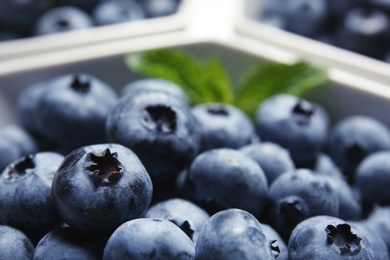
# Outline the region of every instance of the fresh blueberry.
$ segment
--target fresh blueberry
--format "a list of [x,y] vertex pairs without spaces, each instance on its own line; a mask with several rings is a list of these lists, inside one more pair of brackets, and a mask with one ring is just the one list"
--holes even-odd
[[204,225],[208,220],[210,216],[207,212],[195,204],[187,200],[179,198],[173,198],[168,200],[162,201],[156,204],[149,208],[143,217],[150,218],[155,218],[166,219],[172,222],[182,229],[192,240],[195,244],[197,239],[200,231]]
[[345,49],[378,59],[384,58],[389,46],[390,21],[388,15],[382,10],[371,7],[357,7],[350,10],[345,16],[341,25],[337,27],[335,39],[335,44]]
[[290,260],[313,259],[332,259],[336,260],[341,259],[375,259],[373,251],[367,237],[361,232],[343,220],[332,216],[317,216],[308,219],[300,223],[293,231],[288,244],[289,258]]
[[167,93],[168,94],[176,96],[185,100],[189,103],[190,103],[189,99],[187,95],[179,86],[174,83],[173,82],[162,79],[150,78],[146,78],[144,79],[140,79],[129,83],[124,86],[121,92],[122,95],[132,94],[136,94],[141,91],[162,91]]
[[283,238],[287,241],[290,234],[297,224],[310,217],[320,215],[338,216],[339,212],[339,201],[338,196],[331,186],[327,177],[316,175],[310,170],[306,169],[298,169],[294,171],[284,173],[274,181],[270,187],[269,194],[270,205],[268,211],[269,220],[271,224]]
[[105,240],[101,241],[95,237],[88,236],[77,230],[70,227],[63,227],[52,230],[48,233],[40,240],[35,249],[33,260],[60,259],[86,259],[97,260],[102,259],[105,244]]
[[19,230],[5,225],[0,225],[0,259],[33,259],[34,250],[34,246],[25,234]]
[[268,184],[264,173],[258,164],[253,159],[239,151],[229,148],[219,148],[210,150],[202,153],[195,158],[188,171],[185,183],[187,189],[194,199],[212,213],[218,210],[230,208],[239,208],[247,211],[256,216],[260,215],[265,205],[268,191]]
[[110,235],[118,226],[127,221],[142,216],[146,211],[152,198],[152,182],[145,168],[135,154],[129,149],[118,144],[99,144],[78,148],[67,155],[55,174],[52,186],[52,195],[59,213],[65,222],[70,226],[91,234]]
[[327,22],[328,12],[328,5],[327,0],[290,0],[285,3],[286,12],[287,30],[305,36],[310,37],[315,35],[322,31],[325,27]]
[[246,211],[238,209],[227,209],[214,214],[209,220],[201,231],[196,244],[196,259],[209,260],[264,259],[275,259],[273,253],[271,246],[271,243],[266,236],[259,221],[252,215]]
[[194,157],[198,154],[200,141],[199,126],[192,114],[189,104],[182,99],[161,91],[146,91],[131,95],[123,95],[107,119],[106,128],[109,139],[113,142],[121,144],[133,150],[142,161],[151,177],[155,180],[172,177],[176,175],[190,164]]
[[343,179],[345,177],[344,176],[333,160],[328,154],[324,153],[320,153],[317,158],[314,162],[314,164],[310,169],[319,174],[332,177],[335,178]]
[[373,210],[368,217],[364,223],[368,229],[372,232],[377,236],[382,238],[386,245],[389,253],[390,255],[390,221],[389,223],[390,215],[390,207],[388,206],[382,207],[384,206],[378,206],[373,209]]
[[276,143],[289,150],[290,155],[296,164],[300,167],[313,161],[321,151],[326,142],[328,135],[329,119],[327,114],[322,107],[306,100],[295,96],[284,94],[279,94],[266,99],[258,108],[255,122],[256,130],[262,141],[267,141]]
[[142,0],[141,3],[148,17],[152,17],[150,18],[165,16],[175,14],[178,9],[181,0]]
[[178,259],[182,260],[189,259],[187,260],[194,259],[195,253],[195,246],[191,239],[177,226],[168,220],[162,219],[140,218],[141,219],[130,220],[118,227],[108,240],[104,250],[103,260],[116,259]]
[[271,185],[274,180],[282,174],[286,172],[294,170],[295,166],[287,150],[277,144],[269,142],[265,142],[263,143],[256,143],[245,146],[240,149],[240,151],[254,159],[260,166],[264,172],[267,178],[268,185]]
[[390,133],[388,128],[381,122],[372,117],[356,115],[347,117],[341,120],[334,125],[330,132],[328,147],[329,154],[339,168],[349,179],[349,181],[353,181],[356,168],[361,161],[368,155],[375,152],[390,149]]
[[281,237],[277,232],[277,231],[267,224],[261,223],[262,230],[269,241],[271,246],[271,248],[277,260],[288,260],[288,251],[287,246]]
[[94,23],[90,15],[86,13],[80,9],[76,7],[70,6],[62,6],[60,7],[53,8],[46,12],[37,19],[34,26],[34,35],[44,35],[56,33],[76,30],[88,28],[93,27]]
[[[31,86],[24,91],[27,93],[22,93],[18,103],[19,107],[19,115],[24,126],[39,135],[57,144],[67,151],[86,145],[106,142],[105,123],[107,117],[117,101],[117,96],[111,87],[100,80],[90,75],[84,74],[68,74],[53,79],[41,84]],[[23,104],[30,97],[31,99],[30,104]]]
[[368,202],[381,204],[390,205],[390,189],[389,191],[390,183],[390,151],[382,151],[380,152],[376,152],[364,158],[362,162],[358,166],[355,175],[356,186],[358,187],[362,195],[362,199]]
[[60,224],[61,219],[57,212],[51,193],[51,187],[54,174],[64,158],[62,155],[52,152],[39,152],[39,153],[27,155],[11,163],[2,173],[0,180],[0,222],[16,227],[26,233],[32,240],[39,239],[54,227]]
[[58,5],[68,6],[72,6],[83,9],[85,11],[90,12],[103,0],[55,0],[60,4]]
[[110,1],[103,1],[98,4],[94,10],[92,15],[97,25],[104,25],[120,23],[141,20],[145,18],[145,14],[142,8],[133,0],[112,0]]
[[8,125],[0,128],[0,173],[4,170],[6,166],[25,155],[38,152],[39,148],[35,140],[23,127],[16,125]]
[[254,127],[249,117],[237,108],[231,105],[220,103],[207,103],[196,105],[191,109],[201,128],[201,151],[204,151],[216,148],[220,148],[224,147],[237,149],[252,142],[256,136]]

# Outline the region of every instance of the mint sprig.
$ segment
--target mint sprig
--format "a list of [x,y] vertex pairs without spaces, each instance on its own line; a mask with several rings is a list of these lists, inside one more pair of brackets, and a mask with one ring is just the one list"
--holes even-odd
[[181,87],[187,94],[193,104],[212,102],[219,102],[231,104],[241,109],[253,118],[258,106],[262,101],[271,96],[280,93],[286,93],[300,96],[313,89],[326,83],[327,79],[327,74],[325,70],[314,66],[309,63],[304,61],[300,61],[293,64],[286,64],[271,62],[262,63],[252,68],[241,76],[237,86],[233,87],[232,83],[222,63],[216,58],[212,58],[205,62],[202,62],[184,51],[171,49],[159,49],[125,56],[125,61],[130,70],[148,77],[160,78],[172,81]]

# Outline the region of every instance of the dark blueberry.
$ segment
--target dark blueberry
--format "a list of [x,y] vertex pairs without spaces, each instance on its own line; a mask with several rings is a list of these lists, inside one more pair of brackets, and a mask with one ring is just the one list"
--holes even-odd
[[37,235],[39,239],[47,232],[60,223],[61,219],[57,212],[51,193],[51,187],[54,174],[64,158],[62,155],[52,152],[41,152],[39,153],[27,155],[11,163],[2,173],[0,181],[0,222],[13,226],[23,231],[28,235]]
[[265,142],[263,143],[256,143],[245,146],[240,149],[240,151],[254,159],[260,166],[264,172],[267,178],[268,185],[271,185],[274,180],[282,174],[286,172],[294,170],[295,166],[287,150],[277,144],[269,142]]
[[59,259],[86,259],[97,260],[102,259],[105,244],[105,240],[101,241],[97,238],[88,236],[75,229],[68,227],[61,227],[53,230],[45,235],[38,243],[34,252],[34,260]]
[[4,170],[6,166],[25,155],[38,152],[39,147],[35,140],[24,128],[17,125],[8,125],[0,128],[0,173]]
[[382,10],[370,7],[357,7],[350,10],[345,16],[341,24],[336,28],[335,45],[336,45],[349,50],[355,52],[378,59],[382,59],[385,55],[388,49],[390,28],[390,21],[388,15],[384,12]]
[[267,141],[276,143],[289,150],[291,157],[298,166],[312,162],[318,155],[325,144],[328,136],[329,118],[325,111],[318,105],[301,98],[285,94],[281,94],[270,97],[259,106],[255,121],[256,130],[262,141]]
[[159,17],[164,16],[171,15],[177,12],[181,0],[142,0],[144,1],[140,1],[148,17]]
[[265,235],[269,241],[273,252],[276,259],[279,260],[288,260],[288,251],[286,243],[283,240],[276,230],[271,227],[270,225],[262,223],[261,226],[263,231]]
[[76,7],[70,6],[63,6],[59,7],[53,8],[46,12],[42,15],[37,20],[34,25],[34,35],[44,35],[62,32],[72,31],[82,29],[93,27],[94,23],[90,15],[86,13],[80,9]]
[[355,174],[355,178],[356,184],[360,191],[362,196],[362,199],[369,202],[390,205],[390,151],[382,151],[371,154],[364,159],[359,165],[357,169]]
[[141,7],[133,0],[113,0],[109,1],[103,1],[98,4],[94,10],[92,15],[97,25],[104,25],[120,23],[133,21],[140,20],[144,19],[146,15]]
[[140,217],[146,212],[152,197],[152,182],[146,170],[136,155],[129,149],[118,144],[98,144],[79,148],[68,154],[59,168],[54,177],[52,188],[52,195],[55,201],[58,211],[66,223],[70,226],[92,234],[110,235],[119,225],[129,220]]
[[188,236],[179,228],[169,220],[161,219],[142,218],[133,220],[127,222],[118,227],[108,240],[104,250],[103,260],[116,259],[178,259],[182,260],[187,259],[194,259],[195,253],[195,248],[194,244]]
[[390,207],[388,206],[384,207],[378,206],[373,209],[373,210],[370,214],[365,222],[366,227],[377,236],[382,238],[386,245],[389,253],[390,255],[390,221],[389,223],[390,215]]
[[33,259],[34,250],[34,246],[25,234],[19,230],[5,225],[0,225],[0,259]]
[[317,216],[308,219],[300,223],[292,232],[288,245],[289,255],[289,259],[293,260],[310,259],[331,259],[335,260],[342,259],[375,259],[373,251],[367,237],[361,232],[343,220],[332,216]]
[[180,98],[163,92],[157,92],[148,91],[144,92],[139,92],[134,95],[123,95],[107,119],[106,129],[109,138],[112,142],[119,143],[132,149],[139,157],[145,166],[152,179],[159,179],[168,178],[176,175],[190,164],[193,159],[198,153],[200,141],[199,127],[197,122],[193,116],[188,103]]
[[254,127],[249,117],[237,108],[231,105],[220,103],[207,103],[194,106],[192,109],[194,116],[197,120],[201,128],[201,151],[211,150],[210,149],[226,147],[227,148],[239,148],[252,142],[256,136]]
[[320,153],[314,163],[310,169],[319,174],[336,178],[342,179],[345,177],[344,176],[333,160],[328,154],[324,153]]
[[140,79],[129,83],[124,86],[121,92],[122,95],[131,94],[135,94],[141,91],[162,91],[167,93],[168,94],[176,96],[185,100],[189,103],[190,103],[189,99],[187,95],[179,86],[174,83],[173,82],[162,79],[148,78],[144,79]]
[[5,27],[14,30],[28,32],[35,21],[39,16],[52,7],[54,0],[0,0],[0,24]]
[[259,221],[252,215],[244,210],[236,209],[227,209],[214,214],[209,220],[201,231],[196,244],[196,259],[211,260],[262,259],[275,259],[273,253],[271,246],[271,243],[266,236]]
[[271,224],[286,241],[287,241],[290,234],[297,224],[310,217],[320,215],[338,216],[339,212],[339,201],[338,196],[331,186],[327,177],[316,175],[310,170],[306,169],[297,169],[297,170],[285,173],[276,179],[272,184],[269,191],[270,206],[268,212]]
[[[25,127],[50,140],[62,147],[68,151],[81,146],[106,142],[105,123],[107,117],[111,110],[117,102],[117,96],[111,87],[93,76],[85,74],[67,74],[69,75],[60,76],[40,85],[34,85],[26,89],[26,93],[22,93],[18,103],[19,107],[19,115]],[[31,99],[31,105],[24,104],[29,96]],[[37,91],[32,89],[37,87]],[[31,115],[30,120],[28,115]]]
[[251,158],[236,150],[228,148],[220,148],[204,152],[197,156],[189,168],[185,184],[187,189],[193,198],[212,213],[219,210],[235,207],[245,210],[256,216],[261,214],[266,201],[268,190],[267,180],[264,173],[257,163]]
[[347,12],[353,8],[358,6],[367,1],[365,0],[341,0],[343,1],[337,0],[328,0],[329,10],[331,16],[338,18],[343,17]]
[[328,147],[329,154],[341,171],[348,177],[350,181],[353,181],[356,167],[367,155],[379,151],[390,149],[390,133],[388,128],[381,122],[371,117],[365,116],[351,116],[338,121],[330,133]]
[[74,6],[82,9],[88,12],[91,12],[96,6],[98,4],[102,1],[100,0],[55,0],[61,5],[70,6]]
[[301,35],[310,37],[315,35],[322,31],[326,25],[329,11],[328,10],[328,5],[327,0],[290,0],[286,2],[284,7],[286,10],[287,30]]
[[207,212],[195,204],[187,200],[179,198],[174,198],[168,200],[162,201],[156,204],[149,208],[143,217],[150,218],[155,218],[166,219],[170,221],[175,224],[182,229],[184,233],[185,233],[196,243],[197,238],[200,231],[204,225],[208,220],[210,216]]

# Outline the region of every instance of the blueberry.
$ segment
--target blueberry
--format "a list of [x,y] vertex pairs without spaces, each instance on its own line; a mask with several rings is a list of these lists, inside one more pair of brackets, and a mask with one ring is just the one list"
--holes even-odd
[[187,200],[179,198],[172,198],[158,203],[149,208],[143,217],[150,218],[155,218],[166,219],[170,221],[175,224],[182,229],[184,233],[185,233],[196,243],[197,238],[199,233],[201,229],[208,220],[210,216],[207,212],[195,204]]
[[90,12],[102,1],[100,0],[56,0],[60,5],[71,6],[73,6],[84,10],[85,11]]
[[298,170],[284,173],[275,180],[270,187],[269,194],[270,205],[268,211],[271,224],[286,241],[297,224],[310,217],[320,215],[328,215],[337,217],[339,213],[339,201],[338,196],[334,190],[326,177],[314,174],[311,170],[305,169],[296,169]]
[[4,170],[6,166],[25,155],[33,153],[38,152],[39,147],[34,138],[23,127],[16,125],[8,125],[0,128],[0,172]]
[[292,232],[288,245],[289,255],[289,259],[293,260],[298,259],[354,259],[375,259],[372,249],[367,237],[348,223],[341,219],[330,216],[317,216],[308,219],[299,224]]
[[[111,87],[93,76],[86,74],[67,74],[38,85],[32,85],[23,92],[18,103],[19,107],[19,115],[25,127],[34,131],[39,135],[59,145],[68,151],[81,146],[106,142],[105,123],[107,117],[111,110],[117,102],[117,96]],[[29,98],[31,98],[31,105],[23,103]],[[31,115],[30,120],[28,115]]]
[[123,95],[112,111],[107,120],[106,127],[108,137],[112,142],[119,143],[133,150],[139,157],[145,166],[152,178],[156,180],[172,177],[188,166],[199,151],[200,137],[198,124],[192,114],[189,104],[180,98],[160,91],[148,91],[144,92],[139,92],[134,95]]
[[262,230],[269,241],[271,246],[271,248],[277,260],[288,260],[288,251],[287,246],[281,237],[277,232],[277,231],[267,224],[261,223]]
[[34,252],[34,246],[25,234],[19,230],[5,225],[0,225],[0,259],[32,259]]
[[388,206],[382,207],[384,206],[378,206],[373,209],[373,210],[368,217],[364,223],[369,230],[379,237],[382,238],[386,245],[387,247],[389,255],[390,253],[390,221],[389,223],[390,215],[390,207]]
[[289,150],[290,155],[296,164],[300,167],[305,164],[310,163],[318,156],[326,142],[328,136],[329,118],[323,108],[318,105],[301,98],[295,96],[284,94],[279,94],[266,99],[258,108],[255,121],[256,130],[262,141],[267,141],[276,143]]
[[95,21],[99,25],[104,25],[120,23],[141,20],[145,18],[145,14],[143,10],[137,3],[132,0],[119,0],[113,1],[103,1],[98,4],[95,8],[92,15]]
[[390,205],[390,191],[388,187],[390,186],[390,151],[382,151],[373,153],[366,157],[358,166],[355,176],[356,184],[360,191],[362,195],[362,199],[368,202],[375,203]]
[[52,187],[52,195],[59,213],[65,222],[70,226],[90,234],[109,235],[121,224],[129,220],[140,217],[146,212],[152,197],[152,185],[151,180],[143,165],[135,154],[129,149],[118,144],[99,144],[78,148],[67,155],[55,174]]
[[68,227],[62,227],[53,230],[46,234],[38,243],[34,252],[33,260],[58,259],[93,259],[97,260],[102,259],[103,252],[105,244],[105,240],[101,241],[95,237],[88,236],[75,229]]
[[344,179],[344,176],[333,160],[328,154],[324,153],[321,152],[310,169],[319,174],[332,177],[335,178]]
[[175,14],[178,9],[181,0],[142,0],[144,1],[140,1],[148,17],[152,17],[150,18],[165,16]]
[[196,157],[189,168],[185,184],[188,191],[195,200],[213,213],[217,210],[232,208],[239,208],[247,211],[256,216],[261,214],[267,198],[268,186],[266,178],[264,173],[258,164],[251,158],[236,150],[229,148],[219,148],[210,150],[202,153]]
[[382,10],[371,7],[357,7],[350,10],[345,16],[341,25],[337,29],[335,39],[335,43],[336,45],[349,50],[355,52],[378,59],[383,59],[388,49],[390,28],[390,21],[388,15],[384,12]]
[[330,8],[330,14],[334,17],[340,17],[344,16],[347,12],[353,8],[358,6],[367,1],[365,0],[342,0],[344,1],[336,0],[328,0],[329,10]]
[[220,103],[207,103],[196,105],[191,109],[201,128],[201,151],[204,151],[212,149],[225,147],[230,148],[239,148],[252,142],[256,138],[255,130],[251,121],[247,115],[237,108],[231,105]]
[[28,235],[42,236],[47,232],[60,223],[61,219],[57,212],[51,193],[51,187],[54,174],[64,158],[62,155],[52,152],[39,152],[39,153],[27,155],[11,163],[3,172],[0,179],[0,222],[13,226],[23,231]]
[[287,150],[277,144],[269,142],[265,142],[263,143],[256,143],[245,146],[240,149],[240,151],[254,159],[260,166],[264,172],[267,178],[268,184],[271,185],[274,180],[282,174],[286,172],[294,170],[295,166]]
[[34,28],[34,35],[44,35],[56,33],[76,30],[88,28],[93,27],[94,23],[90,15],[86,13],[80,9],[76,7],[70,6],[62,6],[51,9],[40,16],[35,23]]
[[140,79],[129,83],[124,86],[121,92],[122,95],[133,94],[135,94],[141,91],[162,91],[168,94],[176,96],[185,100],[189,103],[190,103],[189,99],[186,93],[176,84],[170,81],[169,81],[162,79],[150,78],[146,78],[144,79]]
[[138,219],[128,221],[118,227],[108,240],[104,250],[103,260],[116,259],[184,259],[194,259],[195,251],[195,246],[191,240],[183,231],[170,221],[163,219],[140,218]]
[[270,243],[263,231],[260,222],[252,215],[244,210],[236,209],[227,209],[214,214],[209,220],[201,231],[196,244],[196,259],[201,259],[206,260],[210,259],[214,260],[247,259],[275,259],[271,247]]
[[336,123],[331,130],[329,138],[328,149],[329,154],[339,168],[349,179],[349,181],[353,181],[356,167],[366,156],[374,152],[390,149],[390,133],[388,128],[381,122],[372,117],[356,115],[347,117]]

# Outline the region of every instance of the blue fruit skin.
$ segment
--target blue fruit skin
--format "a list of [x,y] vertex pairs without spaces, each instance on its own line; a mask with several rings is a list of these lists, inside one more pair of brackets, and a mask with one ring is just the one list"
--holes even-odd
[[27,155],[13,162],[2,172],[0,180],[0,222],[16,227],[29,235],[39,233],[43,235],[61,222],[61,219],[57,212],[51,193],[51,186],[54,174],[64,158],[62,155],[52,152],[39,152],[39,153]]
[[319,174],[335,178],[344,179],[345,177],[337,166],[333,160],[328,154],[324,153],[320,153],[314,163],[314,164],[310,169]]
[[133,94],[137,94],[138,92],[149,91],[161,91],[174,96],[181,98],[189,103],[190,103],[189,99],[187,95],[179,86],[172,82],[163,79],[151,78],[146,78],[130,82],[124,86],[121,92],[121,95]]
[[223,147],[236,149],[248,144],[257,138],[254,127],[249,117],[237,108],[231,105],[220,103],[206,103],[197,105],[192,108],[192,112],[199,123],[201,128],[201,151],[205,151],[216,148],[221,148]]
[[196,244],[196,255],[195,259],[210,260],[214,260],[259,259],[275,259],[268,240],[262,229],[260,222],[251,214],[243,210],[233,208],[218,212],[212,216],[201,231]]
[[368,156],[358,165],[355,176],[356,185],[360,191],[363,200],[370,203],[378,203],[388,205],[390,205],[390,189],[389,191],[390,183],[390,151],[382,151],[373,153]]
[[192,163],[188,171],[185,186],[195,201],[208,208],[211,213],[217,210],[231,208],[239,208],[247,211],[256,216],[261,214],[266,202],[268,190],[268,184],[264,173],[257,163],[251,158],[236,150],[228,148],[220,148],[204,152],[197,156]]
[[39,148],[35,140],[23,127],[16,125],[8,125],[0,128],[0,172],[2,172],[9,164],[25,155],[38,152]]
[[70,31],[78,30],[92,27],[95,24],[89,14],[80,9],[76,7],[70,6],[59,6],[61,7],[56,7],[49,10],[40,16],[35,22],[33,30],[33,34],[38,36]]
[[122,0],[120,1],[104,1],[99,3],[95,8],[92,15],[97,25],[104,25],[135,21],[145,19],[146,16],[143,10],[137,3],[132,0]]
[[[37,134],[59,145],[68,151],[86,145],[106,142],[105,125],[106,119],[112,109],[117,101],[117,96],[111,87],[93,76],[86,74],[68,74],[55,78],[45,83],[44,87],[37,87],[45,89],[38,89],[36,93],[32,89],[25,97],[34,96],[32,111],[28,114],[37,113],[32,117],[39,121],[34,123],[29,121],[26,122],[34,125],[30,128],[37,131]],[[25,111],[29,106],[20,110]]]
[[0,225],[0,259],[33,259],[34,250],[34,246],[25,234],[19,230],[5,225]]
[[189,259],[187,260],[194,259],[195,253],[195,248],[194,244],[188,236],[183,231],[170,221],[163,219],[140,218],[133,220],[127,222],[118,227],[109,239],[104,250],[103,260],[116,259],[178,259],[182,260]]
[[266,99],[258,108],[255,120],[255,124],[256,130],[262,141],[274,142],[289,150],[291,156],[296,165],[311,163],[318,155],[324,146],[328,136],[329,118],[325,111],[319,106],[302,99],[295,96],[284,94],[279,94]]
[[35,249],[33,260],[60,259],[86,259],[97,260],[102,259],[105,244],[105,240],[101,241],[95,237],[91,237],[84,234],[77,230],[70,227],[63,227],[52,230],[48,233],[40,240]]
[[354,7],[358,6],[365,2],[365,0],[342,0],[344,1],[336,0],[328,0],[329,10],[330,8],[330,14],[334,17],[341,17],[345,15],[348,11]]
[[387,127],[379,121],[371,117],[365,116],[357,115],[345,118],[336,123],[332,129],[331,128],[328,144],[328,150],[329,154],[339,168],[347,177],[350,182],[353,182],[356,168],[361,161],[368,155],[375,152],[390,149],[390,133]]
[[288,251],[286,243],[284,242],[282,238],[277,232],[277,231],[267,224],[261,223],[261,225],[262,229],[270,244],[275,257],[278,260],[288,260]]
[[[315,216],[300,223],[293,231],[288,244],[289,256],[289,260],[314,259],[332,259],[336,260],[341,259],[375,259],[372,249],[367,237],[343,220],[332,216]],[[326,230],[335,230],[337,227],[337,234],[333,243]],[[355,243],[346,243],[346,240],[349,241]],[[358,241],[360,237],[361,241],[359,243]],[[333,232],[329,235],[332,236]],[[346,251],[343,253],[343,249]]]
[[144,1],[140,1],[148,17],[151,18],[165,16],[175,14],[178,9],[181,0],[142,0]]
[[133,150],[142,161],[151,177],[155,180],[167,178],[175,176],[182,170],[187,167],[198,153],[200,141],[199,127],[197,122],[193,116],[188,103],[179,98],[160,91],[152,92],[139,92],[135,95],[126,95],[122,96],[107,119],[106,126],[107,136],[111,142],[119,143]]
[[195,244],[199,233],[202,228],[208,220],[210,216],[205,210],[193,203],[187,200],[179,198],[173,198],[163,201],[159,202],[148,209],[144,216],[146,218],[155,218],[166,219],[172,222],[182,229],[191,239]]
[[240,151],[254,159],[259,165],[262,169],[267,177],[268,185],[271,185],[274,180],[282,174],[286,172],[294,170],[295,166],[287,150],[277,144],[269,142],[265,142],[263,143],[258,143],[250,144],[241,148]]
[[152,182],[146,170],[138,158],[131,150],[118,144],[100,144],[78,148],[67,155],[55,174],[52,187],[52,194],[59,213],[65,222],[70,226],[89,234],[110,235],[118,226],[126,221],[142,216],[146,211],[151,200],[152,194]]
[[315,175],[311,170],[305,169],[297,169],[297,170],[285,173],[275,180],[270,187],[269,194],[270,205],[268,210],[268,214],[271,224],[283,238],[287,241],[290,234],[297,224],[310,217],[318,215],[328,215],[337,217],[339,213],[339,201],[338,196],[334,190],[326,177]]
[[388,206],[376,206],[370,214],[364,223],[368,229],[372,232],[377,236],[381,237],[387,246],[388,252],[390,255],[390,221],[389,223],[390,215],[390,207]]
[[96,6],[98,4],[102,1],[100,0],[57,0],[60,5],[69,6],[74,6],[82,9],[88,12],[91,12]]

